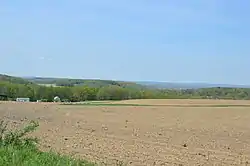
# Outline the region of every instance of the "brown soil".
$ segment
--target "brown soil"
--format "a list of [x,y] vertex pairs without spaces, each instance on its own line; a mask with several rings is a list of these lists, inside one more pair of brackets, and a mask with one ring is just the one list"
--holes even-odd
[[[250,159],[250,112],[248,107],[229,107],[225,108],[205,107],[153,107],[103,106],[66,106],[53,104],[35,103],[6,103],[0,103],[0,116],[15,126],[30,120],[38,120],[40,123],[40,128],[34,134],[42,140],[41,145],[41,149],[46,150],[53,149],[59,152],[72,155],[93,161],[102,162],[108,165],[114,165],[119,161],[129,165],[185,165],[226,165],[249,165]],[[176,102],[183,103],[183,101],[194,102],[200,102],[200,100],[171,100]],[[156,100],[155,103],[165,102],[162,100]],[[203,102],[212,103],[212,100],[207,101],[203,100]],[[235,104],[240,101],[229,101]],[[149,102],[141,100],[140,102]]]

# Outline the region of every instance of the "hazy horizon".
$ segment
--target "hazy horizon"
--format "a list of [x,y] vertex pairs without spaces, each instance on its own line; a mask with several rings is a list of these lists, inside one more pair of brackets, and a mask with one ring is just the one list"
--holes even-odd
[[170,1],[119,0],[121,1],[109,0],[103,1],[99,0],[85,1],[76,0],[72,2],[63,0],[48,1],[50,0],[36,1],[28,0],[24,1],[0,1],[1,22],[0,31],[0,56],[1,60],[0,73],[17,76],[28,76],[74,78],[95,78],[107,80],[144,81],[184,83],[197,83],[221,84],[240,85],[250,85],[250,79],[247,75],[250,70],[250,32],[249,12],[250,1],[244,0],[239,1],[225,0],[217,1],[213,0],[209,1],[191,0],[187,2],[182,0]]
[[[229,85],[236,86],[245,86],[250,87],[250,84],[228,84],[224,83],[208,82],[199,82],[185,81],[181,82],[176,81],[176,82],[163,81],[145,80],[118,80],[112,79],[110,80],[117,81],[121,81],[139,83],[153,83],[162,84],[166,83],[173,84],[195,84],[200,85],[198,84],[205,85],[220,85],[231,86]],[[75,79],[92,80],[107,80],[109,79],[92,78],[85,78],[67,77],[57,77],[37,76],[27,76],[11,75],[7,73],[0,73],[1,74],[7,75],[10,76],[18,77],[26,79],[39,78],[52,79],[56,78],[59,79]]]

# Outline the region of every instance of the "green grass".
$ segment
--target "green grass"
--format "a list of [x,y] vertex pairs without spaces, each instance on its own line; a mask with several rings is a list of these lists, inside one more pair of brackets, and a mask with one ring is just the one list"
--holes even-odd
[[94,103],[90,102],[92,103],[73,103],[75,104],[69,103],[64,103],[60,105],[69,105],[84,106],[157,106],[155,105],[150,105],[136,104],[120,104],[116,103],[118,104],[112,103],[103,103],[99,102],[101,103],[93,102]]
[[40,152],[39,150],[27,147],[21,147],[23,148],[12,146],[5,146],[0,148],[0,154],[1,158],[0,159],[0,165],[3,166],[94,166],[94,164],[89,163],[85,161],[77,160],[71,158],[66,156],[62,156],[58,154],[51,152]]
[[25,127],[21,130],[7,131],[7,126],[4,121],[0,121],[0,166],[94,166],[95,164],[87,162],[88,161],[74,159],[70,157],[61,155],[53,152],[44,152],[40,151],[37,147],[38,140],[37,138],[27,137],[27,134],[34,131],[39,126],[37,122],[31,121],[30,124]]
[[126,104],[112,103],[96,102],[87,102],[83,103],[64,103],[60,105],[67,105],[84,106],[141,106],[143,107],[148,106],[159,107],[157,106],[162,107],[250,107],[250,105],[175,105],[171,104],[165,105],[158,105],[142,104]]

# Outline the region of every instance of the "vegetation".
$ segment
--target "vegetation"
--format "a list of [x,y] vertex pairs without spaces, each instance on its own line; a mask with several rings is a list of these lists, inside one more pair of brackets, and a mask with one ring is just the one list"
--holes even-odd
[[54,166],[58,165],[71,166],[94,166],[94,164],[89,163],[85,161],[77,160],[73,159],[69,157],[56,154],[52,152],[41,152],[37,147],[38,140],[35,138],[27,137],[27,134],[34,131],[38,126],[38,122],[31,121],[29,125],[27,125],[24,129],[15,131],[6,131],[7,126],[2,120],[0,123],[0,165],[11,166],[17,165],[24,166]]
[[[124,106],[132,107],[130,106],[137,107],[141,107],[152,106],[156,106],[156,105],[148,104],[130,104],[114,103],[101,103],[89,102],[85,103],[79,102],[81,103],[64,103],[61,105],[66,105],[83,106],[121,106],[126,107]],[[179,104],[181,105],[175,104],[160,104],[162,105],[157,104],[157,106],[158,107],[162,106],[167,107],[250,107],[250,105],[245,105],[227,104],[214,105],[198,104],[191,104],[193,105],[187,104]]]
[[0,74],[0,81],[5,81],[18,84],[31,84],[33,83],[29,81],[18,77],[15,77],[6,75]]
[[[30,83],[29,81],[18,78],[12,78],[8,76],[6,77],[1,77],[5,79],[0,79],[0,100],[6,99],[6,95],[9,100],[14,99],[18,97],[28,97],[32,101],[38,100],[51,102],[55,96],[59,96],[62,101],[70,101],[74,102],[81,101],[106,100],[115,100],[138,99],[208,99],[224,99],[245,100],[250,99],[250,89],[244,88],[215,88],[193,89],[178,90],[164,89],[149,89],[134,83],[112,81],[98,80],[81,80],[71,79],[67,80],[65,84],[59,84],[62,86],[42,86],[35,83]],[[77,81],[82,82],[78,84],[73,86]],[[56,83],[52,81],[59,81],[52,79],[50,83]],[[71,81],[70,85],[67,84]],[[48,80],[44,82],[48,83]]]
[[33,78],[29,78],[25,79],[33,83],[42,85],[46,85],[63,86],[71,87],[76,86],[84,86],[100,88],[101,87],[111,85],[115,85],[128,88],[133,88],[138,89],[145,88],[145,87],[139,84],[134,83],[130,82],[119,81],[105,80],[99,80],[81,79],[75,79],[57,78],[44,78],[37,77]]

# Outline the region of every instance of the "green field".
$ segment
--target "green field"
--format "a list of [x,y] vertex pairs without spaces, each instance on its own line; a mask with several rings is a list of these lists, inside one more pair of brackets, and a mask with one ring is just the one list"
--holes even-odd
[[158,105],[150,104],[133,104],[127,103],[129,104],[123,103],[108,102],[98,101],[91,101],[87,102],[71,103],[63,103],[60,105],[67,105],[84,106],[131,106],[129,107],[133,106],[142,107],[148,106],[152,107],[155,106],[160,107],[158,106],[165,107],[250,107],[250,105],[232,104],[224,105],[226,104],[216,104],[212,105],[200,104],[191,104],[193,105],[185,104],[186,105],[182,104],[181,105],[175,104],[162,104]]

